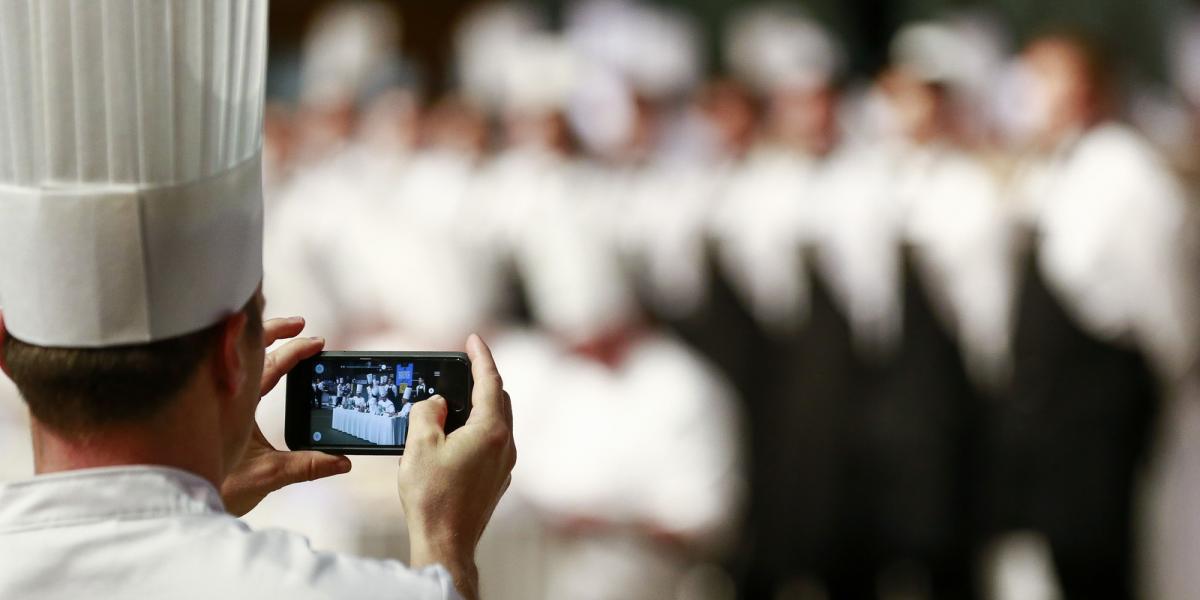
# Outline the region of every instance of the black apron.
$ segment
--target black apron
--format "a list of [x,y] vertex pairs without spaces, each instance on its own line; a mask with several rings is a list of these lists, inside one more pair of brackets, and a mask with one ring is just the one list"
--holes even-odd
[[1133,497],[1138,469],[1147,452],[1159,396],[1155,379],[1144,356],[1136,349],[1100,339],[1081,327],[1046,284],[1038,264],[1036,250],[1026,256],[1015,327],[1013,378],[1010,391],[989,409],[986,434],[989,480],[983,495],[989,523],[993,530],[1032,529],[1047,536],[1066,598],[1131,598]]
[[970,525],[971,426],[977,402],[957,344],[937,317],[911,248],[903,248],[903,319],[901,344],[886,361],[870,360],[856,352],[850,323],[808,250],[804,262],[810,295],[807,318],[794,336],[769,344],[768,361],[760,371],[763,395],[748,405],[751,435],[751,493],[746,535],[748,542],[739,592],[742,598],[770,598],[789,580],[803,575],[820,579],[832,598],[874,598],[882,570],[898,560],[916,563],[928,574],[928,588],[934,598],[968,598],[972,597],[971,550],[974,529]]
[[817,267],[813,250],[806,247],[802,263],[809,293],[807,312],[799,327],[788,335],[769,337],[757,373],[761,394],[747,405],[750,436],[750,494],[746,533],[750,543],[743,597],[770,597],[789,580],[803,574],[819,576],[829,571],[840,534],[839,525],[844,497],[842,482],[852,406],[850,400],[856,368],[850,325]]
[[969,598],[973,592],[970,549],[973,538],[970,492],[975,453],[972,442],[979,398],[969,379],[959,345],[935,311],[934,301],[914,247],[901,246],[902,323],[899,346],[882,361],[859,356],[854,382],[841,516],[839,560],[830,590],[832,597],[859,597],[872,593],[882,569],[902,561],[914,564],[924,572],[923,584],[934,598]]
[[[706,286],[696,307],[687,315],[671,317],[658,311],[651,315],[652,319],[674,333],[719,369],[735,388],[743,400],[751,402],[759,388],[756,374],[762,367],[757,362],[763,354],[765,340],[756,320],[733,287],[720,265],[718,242],[710,240],[705,243],[704,264]],[[654,307],[654,303],[649,301],[648,291],[643,288],[639,290],[643,306]]]
[[[814,501],[833,486],[817,485],[797,462],[807,457],[837,457],[835,452],[804,452],[807,429],[822,421],[788,413],[788,401],[795,398],[816,399],[804,385],[786,380],[798,366],[810,364],[805,355],[814,344],[805,345],[805,336],[780,342],[767,334],[734,288],[719,259],[721,247],[711,239],[705,245],[705,290],[695,309],[683,317],[652,312],[653,320],[673,333],[710,362],[729,381],[739,395],[748,435],[743,441],[743,451],[747,459],[748,495],[736,552],[727,566],[737,577],[739,598],[773,597],[776,588],[804,562],[798,556],[811,556],[815,549],[826,549],[812,540],[811,526],[832,522],[826,518],[815,524],[812,517],[818,513],[790,504]],[[644,306],[655,307],[644,288],[640,290]]]

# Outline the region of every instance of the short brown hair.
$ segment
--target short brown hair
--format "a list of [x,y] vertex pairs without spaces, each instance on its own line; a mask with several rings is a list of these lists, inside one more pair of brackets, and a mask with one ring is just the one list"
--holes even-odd
[[[2,348],[8,369],[35,419],[53,429],[68,432],[81,432],[101,427],[145,421],[158,413],[173,400],[214,347],[224,323],[218,323],[200,331],[152,343],[100,348],[52,348],[27,343],[10,335],[6,336]],[[247,332],[254,332],[263,326],[257,295],[242,310],[248,316]]]

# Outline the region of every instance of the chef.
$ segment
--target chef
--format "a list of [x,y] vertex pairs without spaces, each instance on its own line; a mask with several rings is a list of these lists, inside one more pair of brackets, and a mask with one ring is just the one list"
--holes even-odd
[[474,549],[515,460],[507,400],[486,346],[476,337],[467,341],[474,369],[473,432],[443,436],[444,400],[432,399],[412,412],[414,436],[397,479],[412,535],[412,565],[317,552],[298,534],[253,531],[236,518],[287,484],[345,473],[350,461],[324,453],[280,452],[269,446],[253,420],[258,399],[294,365],[323,348],[321,339],[298,337],[266,356],[262,348],[301,333],[301,318],[262,320],[261,125],[268,3],[200,0],[183,5],[137,0],[90,3],[51,1],[0,4],[0,45],[5,109],[0,112],[0,236],[6,260],[0,261],[2,369],[15,381],[30,412],[36,477],[0,486],[0,598],[179,598],[478,597]]
[[985,422],[991,467],[992,526],[1000,532],[1033,531],[1045,540],[1065,597],[1134,598],[1134,497],[1136,477],[1152,442],[1151,430],[1161,400],[1173,394],[1194,371],[1200,334],[1197,289],[1189,236],[1194,231],[1183,188],[1162,159],[1138,133],[1113,121],[1112,69],[1094,42],[1068,33],[1038,37],[1023,51],[1022,64],[1029,76],[1024,93],[1028,149],[1012,193],[1030,235],[1020,265],[1012,340],[1012,381],[1008,395],[994,406]]
[[[719,201],[710,226],[722,270],[753,320],[723,335],[728,340],[738,339],[757,350],[738,352],[755,357],[741,365],[745,374],[737,378],[746,406],[750,435],[750,494],[738,582],[744,597],[774,597],[791,588],[827,586],[831,559],[835,554],[834,516],[841,504],[838,482],[844,412],[848,405],[847,384],[851,379],[848,329],[816,272],[812,250],[826,192],[823,182],[839,159],[842,135],[837,123],[841,48],[822,26],[802,11],[774,6],[751,8],[734,20],[726,38],[726,60],[735,74],[759,95],[766,109],[755,147],[737,167]],[[717,287],[709,292],[709,304],[720,298]]]
[[[964,147],[958,102],[964,97],[968,72],[960,60],[968,44],[955,30],[939,22],[921,22],[902,29],[892,44],[892,63],[877,83],[895,128],[882,142],[882,168],[876,175],[878,203],[860,215],[880,228],[887,243],[872,255],[887,272],[892,287],[886,301],[890,339],[877,353],[860,356],[849,424],[855,438],[846,455],[858,474],[849,476],[848,490],[860,512],[844,539],[851,540],[851,555],[865,557],[851,573],[863,569],[877,580],[900,564],[908,565],[886,581],[896,594],[926,588],[930,597],[968,598],[973,588],[968,493],[973,487],[971,433],[980,388],[997,386],[1004,369],[1008,270],[1007,224],[995,178]],[[863,577],[842,578],[851,586]]]

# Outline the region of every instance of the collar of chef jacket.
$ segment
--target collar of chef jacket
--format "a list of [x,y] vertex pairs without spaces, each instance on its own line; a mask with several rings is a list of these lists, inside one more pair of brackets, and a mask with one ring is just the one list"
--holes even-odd
[[217,490],[208,481],[182,470],[153,466],[124,466],[66,471],[0,485],[0,594],[0,598],[40,599],[45,598],[251,598],[282,597],[297,600],[337,597],[370,598],[459,599],[448,572],[439,565],[413,572],[397,561],[374,560],[313,550],[302,536],[277,530],[255,531],[227,513]]
[[65,526],[115,519],[212,513],[225,514],[223,501],[211,483],[191,473],[171,468],[143,467],[115,467],[69,471],[45,475],[0,486],[0,534],[57,526]]

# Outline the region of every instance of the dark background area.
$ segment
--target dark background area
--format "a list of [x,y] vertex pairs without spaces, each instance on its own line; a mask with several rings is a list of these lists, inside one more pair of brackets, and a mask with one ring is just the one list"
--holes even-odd
[[[1161,79],[1164,72],[1162,40],[1164,28],[1183,8],[1200,4],[1189,0],[994,0],[987,2],[955,0],[813,0],[806,2],[780,2],[805,8],[839,35],[849,52],[854,72],[869,75],[883,65],[889,40],[903,23],[957,11],[980,11],[998,18],[1014,36],[1017,45],[1030,36],[1046,29],[1076,29],[1103,40],[1110,48],[1119,49],[1124,67],[1150,79]],[[403,49],[426,93],[436,94],[447,89],[452,72],[454,26],[472,9],[490,3],[486,0],[390,0],[400,11]],[[273,65],[295,63],[303,34],[314,15],[333,0],[289,0],[272,4],[270,22]],[[709,71],[720,71],[720,28],[735,11],[760,2],[748,0],[650,0],[654,4],[675,8],[692,16],[703,31]],[[556,27],[571,0],[538,0],[527,3],[541,10]],[[293,85],[274,79],[273,95],[290,97],[294,92]]]

